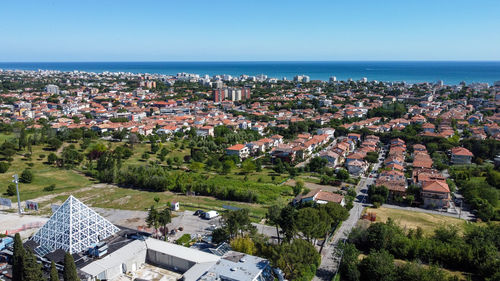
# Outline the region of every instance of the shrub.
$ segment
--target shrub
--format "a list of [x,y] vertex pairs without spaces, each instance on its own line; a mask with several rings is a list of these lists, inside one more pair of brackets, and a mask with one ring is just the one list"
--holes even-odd
[[22,173],[20,179],[21,182],[26,183],[31,183],[33,180],[33,172],[29,169],[25,169]]
[[8,186],[7,190],[5,194],[8,196],[12,196],[16,195],[16,187],[14,183],[10,183]]
[[6,162],[0,162],[0,173],[3,173],[7,172],[10,166],[10,164]]
[[55,184],[51,184],[51,185],[44,187],[44,189],[42,190],[49,192],[55,190],[56,185]]

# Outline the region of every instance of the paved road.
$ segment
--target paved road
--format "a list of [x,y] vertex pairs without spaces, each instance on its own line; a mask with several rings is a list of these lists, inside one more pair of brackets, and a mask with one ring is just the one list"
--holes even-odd
[[[361,215],[363,210],[368,204],[364,203],[367,201],[367,193],[368,185],[374,184],[375,178],[365,177],[363,176],[358,184],[356,188],[357,195],[353,207],[350,211],[350,215],[348,219],[344,221],[333,237],[330,243],[326,245],[323,250],[321,263],[312,281],[321,281],[326,280],[331,281],[337,269],[341,258],[340,256],[340,252],[336,250],[339,244],[343,242],[348,236],[351,231],[356,225]],[[383,160],[379,160],[373,167],[373,171],[377,171]]]

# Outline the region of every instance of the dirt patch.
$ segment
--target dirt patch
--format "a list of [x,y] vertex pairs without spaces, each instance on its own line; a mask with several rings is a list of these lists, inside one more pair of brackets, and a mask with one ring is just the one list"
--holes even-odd
[[[309,189],[311,190],[318,189],[318,188],[325,191],[329,191],[332,192],[340,190],[340,188],[338,187],[333,186],[329,185],[322,185],[314,183],[308,182],[304,182],[304,186]],[[295,186],[296,182],[294,179],[290,179],[286,181],[285,184],[291,186]]]

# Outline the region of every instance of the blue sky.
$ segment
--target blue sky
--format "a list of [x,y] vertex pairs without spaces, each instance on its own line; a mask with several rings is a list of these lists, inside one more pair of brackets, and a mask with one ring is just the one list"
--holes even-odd
[[2,1],[0,9],[0,25],[2,29],[0,44],[0,61],[185,61],[342,60],[500,60],[500,1],[496,0],[352,0],[300,1],[258,0],[242,1],[211,0],[153,1],[75,0],[55,1],[31,0]]

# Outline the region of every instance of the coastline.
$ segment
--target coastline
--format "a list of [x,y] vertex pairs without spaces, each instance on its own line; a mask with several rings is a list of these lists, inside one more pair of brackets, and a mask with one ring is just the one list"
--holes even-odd
[[0,62],[0,70],[43,70],[69,72],[76,70],[80,71],[100,73],[107,72],[122,72],[139,74],[143,73],[163,75],[175,75],[182,72],[210,76],[227,74],[238,77],[242,75],[254,76],[264,74],[271,78],[281,79],[285,77],[291,81],[295,75],[308,75],[313,80],[328,81],[331,76],[335,76],[339,80],[345,81],[349,79],[358,80],[365,77],[370,81],[397,82],[417,83],[442,81],[449,85],[456,85],[463,81],[467,83],[487,83],[491,84],[500,79],[500,61],[253,61],[226,61],[212,62],[204,61],[198,62],[194,61],[180,62],[174,61],[170,62]]

